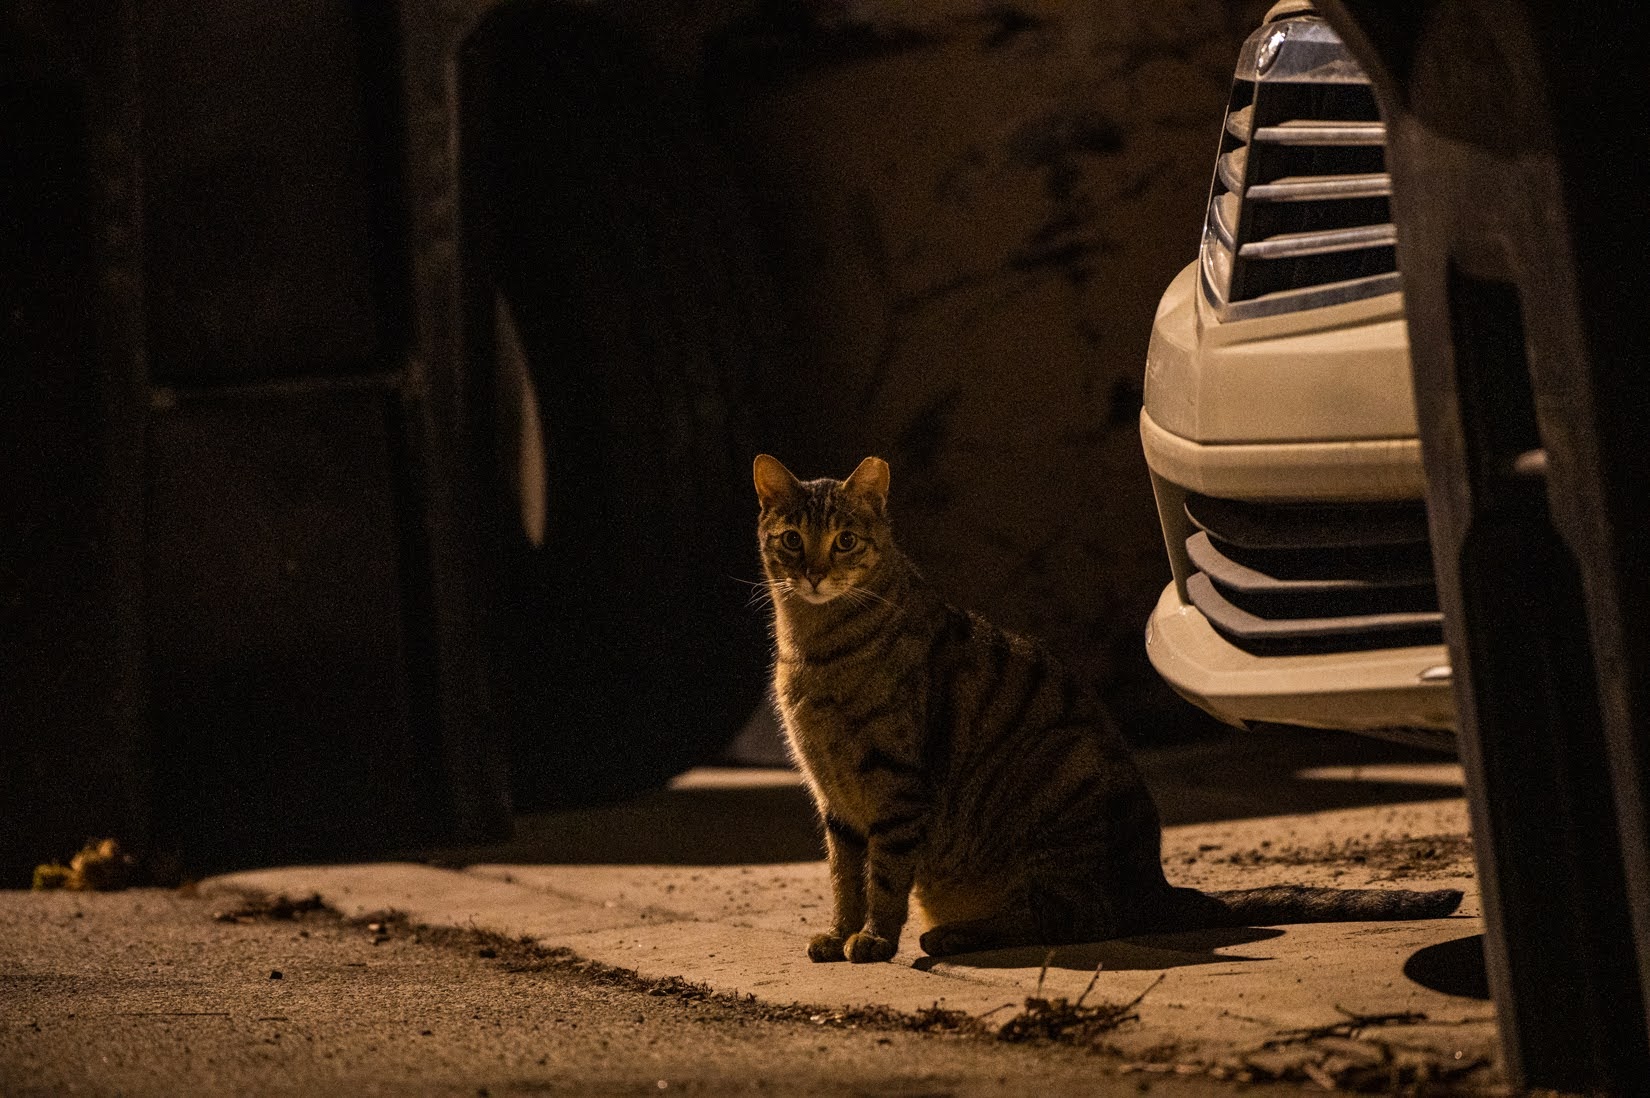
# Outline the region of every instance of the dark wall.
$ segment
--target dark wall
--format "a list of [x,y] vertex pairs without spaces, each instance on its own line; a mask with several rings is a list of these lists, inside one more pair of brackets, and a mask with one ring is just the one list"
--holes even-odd
[[[748,459],[767,449],[804,474],[844,474],[868,452],[889,458],[904,544],[952,599],[1052,641],[1106,684],[1131,727],[1148,738],[1194,718],[1145,667],[1139,632],[1167,573],[1135,427],[1146,342],[1158,293],[1193,253],[1233,56],[1262,4],[894,5],[751,3],[568,5],[546,20],[517,0],[492,29],[545,28],[511,65],[550,74],[559,99],[510,122],[556,129],[544,149],[590,168],[582,204],[548,191],[528,211],[487,209],[486,126],[460,125],[461,98],[486,67],[485,5],[308,1],[298,5],[29,1],[0,14],[0,140],[13,166],[0,203],[0,437],[8,478],[0,594],[4,866],[9,873],[103,832],[197,849],[209,863],[370,848],[452,826],[485,831],[508,817],[493,753],[497,700],[529,697],[499,678],[549,683],[517,741],[517,794],[551,785],[576,744],[584,777],[645,760],[659,772],[704,754],[761,698],[762,639],[735,579],[755,579]],[[565,512],[571,455],[550,476],[551,535],[614,557],[600,591],[569,601],[543,580],[565,559],[496,552],[516,502],[493,462],[498,294],[516,315],[554,455],[597,415],[569,424],[569,392],[598,392],[630,475],[595,461],[587,509]],[[650,563],[697,543],[717,545],[681,619],[648,615]],[[653,638],[616,672],[584,626],[622,602]],[[509,246],[578,239],[575,278],[523,279]],[[668,706],[613,706],[664,661],[673,664]],[[486,648],[495,601],[547,643]],[[643,518],[703,497],[714,502],[664,527]],[[502,673],[498,652],[555,653],[564,642],[583,660],[519,658]],[[679,424],[633,424],[649,408]],[[600,783],[561,775],[573,796]],[[525,173],[553,192],[559,175]],[[587,695],[576,721],[562,702]]]
[[[0,134],[9,173],[0,204],[0,436],[4,436],[5,539],[0,564],[0,884],[26,880],[31,865],[69,856],[86,837],[114,836],[136,850],[193,868],[368,849],[508,819],[503,788],[454,776],[493,765],[489,736],[453,666],[476,648],[461,626],[480,604],[468,590],[463,614],[442,614],[465,570],[463,500],[473,487],[460,420],[442,402],[460,372],[452,346],[428,338],[438,310],[412,308],[414,290],[454,285],[456,267],[408,263],[409,216],[426,185],[403,159],[402,71],[416,66],[383,8],[334,0],[289,5],[32,1],[0,9]],[[419,243],[450,246],[451,224],[427,218]]]
[[737,26],[713,48],[707,78],[726,136],[743,155],[791,314],[793,342],[773,375],[760,442],[802,475],[844,475],[868,452],[891,461],[896,524],[906,547],[948,595],[1007,626],[1043,636],[1101,679],[1137,734],[1148,738],[1201,719],[1164,689],[1143,658],[1143,623],[1169,575],[1137,431],[1146,346],[1159,294],[1194,254],[1236,51],[1268,5],[1217,2],[966,5],[931,1],[906,5],[784,5]]

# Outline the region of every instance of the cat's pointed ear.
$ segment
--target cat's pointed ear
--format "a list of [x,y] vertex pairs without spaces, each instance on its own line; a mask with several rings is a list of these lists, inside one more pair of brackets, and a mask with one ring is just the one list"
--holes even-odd
[[890,473],[888,464],[879,457],[872,456],[864,459],[844,483],[844,490],[870,503],[878,513],[885,509],[889,487]]
[[755,458],[753,469],[754,484],[761,506],[765,510],[783,505],[795,499],[800,491],[800,482],[778,459],[762,453]]

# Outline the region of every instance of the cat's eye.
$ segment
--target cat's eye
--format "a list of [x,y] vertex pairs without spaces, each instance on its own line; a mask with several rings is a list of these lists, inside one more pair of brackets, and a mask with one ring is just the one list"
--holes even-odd
[[851,531],[844,530],[840,532],[835,540],[834,547],[838,552],[851,552],[858,544],[859,538]]
[[780,543],[786,549],[794,552],[803,549],[803,538],[797,530],[785,530],[780,536]]

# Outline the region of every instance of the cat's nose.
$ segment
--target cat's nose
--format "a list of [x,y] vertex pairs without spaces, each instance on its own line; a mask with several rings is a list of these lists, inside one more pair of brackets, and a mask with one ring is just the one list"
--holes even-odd
[[813,571],[811,570],[805,573],[805,577],[816,591],[820,583],[826,576],[826,572],[822,571]]

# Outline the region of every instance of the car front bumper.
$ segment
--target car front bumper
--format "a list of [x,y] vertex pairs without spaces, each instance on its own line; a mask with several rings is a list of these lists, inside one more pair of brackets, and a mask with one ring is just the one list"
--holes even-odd
[[1343,641],[1281,649],[1235,643],[1195,604],[1187,583],[1200,583],[1186,543],[1199,529],[1188,510],[1188,498],[1286,512],[1317,507],[1376,512],[1397,505],[1419,509],[1425,489],[1411,396],[1400,301],[1374,302],[1238,324],[1219,324],[1203,311],[1190,267],[1167,288],[1154,327],[1140,432],[1174,576],[1146,626],[1147,652],[1155,668],[1176,691],[1223,721],[1239,725],[1273,723],[1441,739],[1454,728],[1448,652],[1441,643],[1396,642],[1390,648]]

